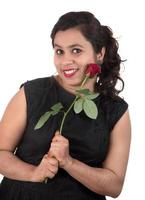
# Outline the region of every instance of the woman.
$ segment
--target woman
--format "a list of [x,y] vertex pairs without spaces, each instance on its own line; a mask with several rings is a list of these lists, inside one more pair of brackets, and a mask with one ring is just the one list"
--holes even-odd
[[[123,90],[124,83],[119,74],[121,59],[118,53],[118,44],[113,35],[111,30],[106,26],[101,25],[94,15],[88,12],[70,12],[62,16],[55,25],[51,33],[52,43],[54,50],[54,63],[57,69],[58,75],[44,78],[40,78],[24,83],[8,105],[0,123],[0,171],[4,176],[0,190],[0,199],[4,200],[19,199],[31,199],[35,200],[58,199],[66,200],[70,199],[81,200],[90,199],[98,200],[106,199],[105,196],[117,197],[121,192],[124,180],[128,160],[131,134],[128,105],[123,99],[118,96],[119,92]],[[41,128],[36,130],[34,128],[40,116],[52,107],[55,103],[61,102],[66,111],[74,99],[76,92],[84,79],[86,68],[89,63],[95,63],[101,66],[101,73],[88,80],[83,87],[88,88],[92,93],[101,93],[94,101],[98,109],[98,115],[97,119],[90,119],[82,112],[76,116],[72,108],[67,117],[63,128],[62,135],[59,134],[59,128],[63,113],[59,113],[49,118],[48,122]],[[115,87],[118,80],[122,82],[122,90],[117,90]]]

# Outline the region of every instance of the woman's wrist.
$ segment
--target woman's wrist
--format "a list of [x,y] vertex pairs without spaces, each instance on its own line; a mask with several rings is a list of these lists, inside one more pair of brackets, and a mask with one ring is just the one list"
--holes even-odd
[[62,168],[66,171],[70,171],[69,170],[72,166],[75,160],[75,159],[70,156],[71,157],[68,157],[64,165],[60,167]]
[[36,171],[36,166],[34,166],[31,170],[30,177],[30,181],[33,182],[38,182],[38,179]]

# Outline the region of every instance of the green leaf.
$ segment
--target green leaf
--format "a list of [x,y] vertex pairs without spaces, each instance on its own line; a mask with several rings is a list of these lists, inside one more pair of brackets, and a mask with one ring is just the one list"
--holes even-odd
[[53,116],[60,112],[60,110],[55,110],[51,111],[52,116]]
[[57,103],[50,108],[54,111],[60,111],[60,109],[64,107],[63,106],[60,102],[58,103]]
[[85,88],[79,88],[81,89],[77,89],[76,92],[80,94],[89,95],[90,94],[90,90]]
[[81,98],[80,98],[75,102],[74,107],[75,114],[76,112],[77,114],[81,112],[83,108],[83,101],[85,101]]
[[41,116],[36,125],[34,129],[35,130],[40,128],[44,125],[51,115],[51,112],[47,111],[49,112],[47,112]]
[[84,111],[88,117],[92,119],[96,119],[98,114],[98,110],[96,105],[92,100],[84,99],[83,107]]
[[91,95],[87,95],[84,97],[91,100],[97,98],[99,95],[99,93],[93,94],[93,93]]

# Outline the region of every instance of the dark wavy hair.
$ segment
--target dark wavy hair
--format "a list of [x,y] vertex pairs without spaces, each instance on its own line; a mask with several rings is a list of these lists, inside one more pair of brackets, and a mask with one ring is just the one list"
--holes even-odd
[[[118,53],[118,48],[119,46],[117,40],[113,37],[113,33],[111,29],[107,26],[104,26],[100,24],[100,23],[95,17],[92,13],[85,11],[82,11],[78,12],[69,12],[61,16],[55,25],[51,32],[52,44],[54,47],[54,40],[55,36],[58,31],[64,31],[71,28],[75,28],[75,27],[80,30],[80,31],[83,35],[92,45],[95,52],[98,53],[101,51],[102,47],[106,48],[105,56],[104,57],[103,64],[101,64],[102,70],[102,71],[98,76],[98,80],[96,83],[96,88],[99,93],[109,97],[113,98],[117,97],[120,92],[124,89],[124,82],[120,76],[120,65],[122,61],[119,54]],[[120,90],[115,87],[119,79],[120,82],[121,80],[122,86]]]

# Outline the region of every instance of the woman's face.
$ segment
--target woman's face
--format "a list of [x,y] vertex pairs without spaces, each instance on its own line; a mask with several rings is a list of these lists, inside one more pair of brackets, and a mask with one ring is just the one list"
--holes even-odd
[[54,52],[55,50],[54,57],[54,63],[56,67],[58,73],[63,83],[72,86],[79,86],[83,80],[87,64],[92,63],[96,63],[96,53],[95,53],[91,43],[88,41],[86,39],[79,30],[75,28],[72,28],[65,31],[58,31],[55,36],[54,41]]

